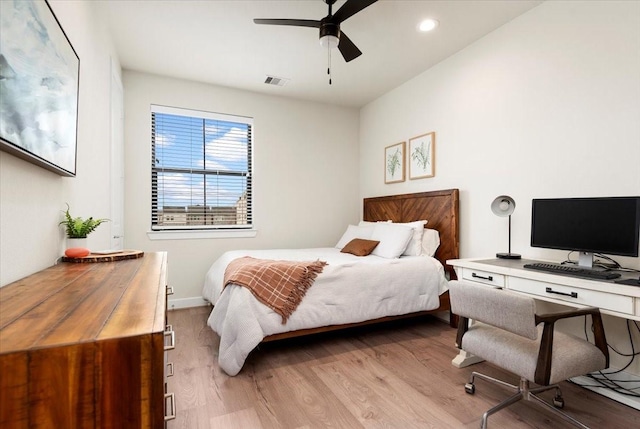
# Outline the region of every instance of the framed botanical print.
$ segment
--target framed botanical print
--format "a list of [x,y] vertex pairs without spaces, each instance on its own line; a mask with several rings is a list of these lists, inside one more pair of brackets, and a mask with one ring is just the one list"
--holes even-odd
[[426,134],[420,135],[409,139],[409,156],[408,160],[409,164],[409,179],[416,179],[434,177],[435,173],[435,132],[431,132]]
[[385,147],[385,183],[392,183],[403,182],[405,179],[405,153],[406,141]]

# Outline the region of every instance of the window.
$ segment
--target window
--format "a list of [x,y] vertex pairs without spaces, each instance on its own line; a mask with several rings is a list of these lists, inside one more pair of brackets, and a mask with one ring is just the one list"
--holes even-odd
[[248,118],[207,112],[151,105],[152,131],[152,230],[227,230],[250,229],[252,225],[252,119]]

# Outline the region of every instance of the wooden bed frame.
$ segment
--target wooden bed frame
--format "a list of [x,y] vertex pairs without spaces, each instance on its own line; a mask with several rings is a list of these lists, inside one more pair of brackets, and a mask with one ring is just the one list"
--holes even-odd
[[[363,200],[363,221],[377,221],[410,222],[420,220],[427,220],[427,228],[439,230],[441,244],[436,252],[435,256],[443,265],[451,280],[456,278],[454,269],[445,262],[450,259],[457,259],[459,255],[459,189],[451,189],[447,190],[369,198]],[[390,316],[357,323],[329,326],[292,331],[268,336],[262,340],[266,342],[336,330],[367,325],[440,312],[449,311],[450,317],[450,325],[456,328],[458,318],[450,312],[449,292],[440,295],[440,306],[434,310],[408,314],[399,316]]]

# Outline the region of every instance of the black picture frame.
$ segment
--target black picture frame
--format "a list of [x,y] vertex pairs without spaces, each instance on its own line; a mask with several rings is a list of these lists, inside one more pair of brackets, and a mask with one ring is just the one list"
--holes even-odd
[[76,173],[80,59],[50,6],[46,0],[1,0],[0,5],[0,84],[0,149],[60,175],[74,177]]

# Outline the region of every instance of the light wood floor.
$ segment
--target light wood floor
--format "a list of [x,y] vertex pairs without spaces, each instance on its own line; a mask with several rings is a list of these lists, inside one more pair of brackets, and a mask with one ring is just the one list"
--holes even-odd
[[[177,418],[168,424],[168,429],[226,428],[258,429],[345,428],[479,428],[481,414],[511,394],[504,389],[477,379],[475,396],[466,394],[463,387],[472,369],[517,384],[517,378],[485,362],[458,370],[449,363],[456,354],[454,343],[455,330],[436,318],[429,318],[278,342],[262,345],[250,355],[241,372],[235,377],[228,377],[217,365],[218,336],[206,325],[209,307],[168,312],[176,333],[176,349],[170,354],[175,366],[175,376],[169,379],[169,391],[176,392]],[[566,404],[565,411],[592,428],[640,428],[640,412],[565,381],[561,384]],[[574,427],[530,402],[520,402],[489,417],[489,428],[568,428]],[[554,393],[548,392],[545,398],[550,399]]]

